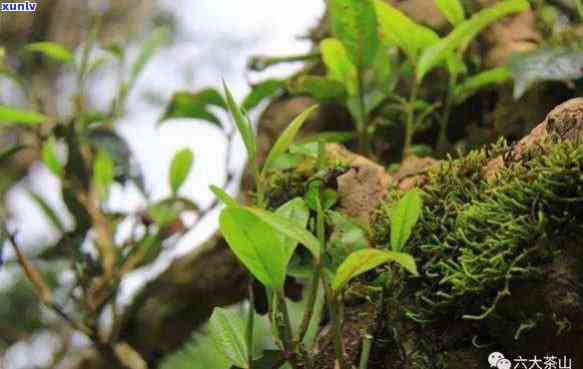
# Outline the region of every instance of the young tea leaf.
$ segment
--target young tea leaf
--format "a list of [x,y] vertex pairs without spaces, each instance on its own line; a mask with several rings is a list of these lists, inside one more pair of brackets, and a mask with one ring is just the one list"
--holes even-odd
[[302,227],[292,220],[286,218],[274,213],[269,212],[265,210],[256,208],[244,208],[272,227],[275,231],[304,245],[312,254],[315,259],[318,260],[320,256],[320,244],[317,238],[303,227]]
[[362,226],[352,219],[338,212],[333,211],[329,211],[325,214],[333,230],[328,241],[331,259],[332,268],[337,268],[349,255],[358,250],[370,248],[367,231]]
[[511,78],[511,74],[508,68],[504,67],[489,69],[467,79],[462,83],[456,86],[453,94],[456,104],[459,104],[478,91],[489,85],[503,83],[507,81]]
[[209,109],[210,106],[217,106],[223,108],[227,108],[221,95],[214,89],[208,88],[195,93],[185,92],[179,92],[174,94],[163,115],[157,123],[161,123],[166,120],[174,118],[188,118],[205,120],[219,127],[222,127],[220,120]]
[[269,79],[252,86],[251,92],[247,95],[242,104],[243,110],[247,111],[251,110],[261,103],[264,99],[273,97],[278,94],[284,89],[285,85],[285,81],[278,79]]
[[61,233],[65,233],[67,231],[65,226],[61,219],[57,213],[49,203],[39,194],[33,191],[29,191],[29,194],[33,200],[38,206],[54,228]]
[[295,95],[308,95],[319,101],[334,100],[343,100],[348,94],[344,84],[341,82],[330,78],[318,76],[304,75],[288,80],[287,88],[289,92]]
[[392,45],[397,45],[407,56],[410,62],[414,64],[416,63],[420,51],[435,43],[439,40],[439,36],[432,30],[416,23],[400,11],[393,7],[383,0],[374,0],[382,39]]
[[333,131],[328,131],[326,132],[321,132],[310,135],[297,140],[298,144],[315,143],[319,142],[334,143],[340,143],[350,141],[355,139],[355,132]]
[[108,196],[109,186],[113,183],[114,177],[114,164],[113,160],[107,150],[99,150],[94,162],[93,171],[93,180],[97,190],[101,197],[104,198]]
[[342,82],[349,94],[349,95],[354,96],[357,94],[358,84],[356,67],[352,63],[348,57],[345,47],[338,39],[332,38],[327,38],[320,42],[320,49],[323,61],[327,68],[327,75],[330,79]]
[[[220,228],[232,251],[252,274],[265,286],[274,290],[280,290],[283,286],[285,279],[287,265],[289,261],[288,254],[279,235],[271,224],[266,222],[250,209],[239,207],[226,207],[221,213],[219,219]],[[295,226],[293,222],[284,218],[287,222],[291,222]],[[266,212],[269,216],[274,214]]]
[[233,311],[217,307],[215,307],[212,315],[209,321],[209,332],[215,344],[216,349],[223,354],[235,365],[240,368],[248,368],[247,357],[249,349],[246,344],[244,323],[242,319]]
[[144,44],[141,52],[137,59],[131,67],[130,76],[130,85],[132,85],[137,79],[145,67],[150,61],[153,56],[162,45],[168,41],[170,37],[169,31],[166,27],[161,27],[154,30],[150,36]]
[[421,214],[422,208],[422,198],[419,190],[415,189],[409,191],[401,198],[390,212],[391,232],[391,249],[394,251],[401,251],[411,234],[413,228],[417,222]]
[[57,177],[61,177],[63,170],[63,166],[58,157],[56,150],[56,143],[55,139],[52,135],[49,139],[44,142],[42,149],[42,160],[45,166]]
[[395,262],[414,275],[418,275],[415,262],[412,256],[406,253],[395,252],[370,248],[353,252],[339,267],[332,282],[332,289],[336,292],[340,291],[351,279],[390,261]]
[[460,0],[435,0],[436,6],[445,17],[453,26],[457,26],[457,25],[465,20],[465,14],[463,6]]
[[74,57],[71,51],[64,46],[58,43],[52,42],[37,42],[35,43],[28,44],[25,48],[27,51],[40,53],[48,57],[53,60],[64,63],[70,63],[74,61]]
[[314,105],[303,112],[290,123],[290,124],[279,137],[270,151],[265,161],[263,171],[270,167],[277,158],[286,151],[288,147],[292,144],[299,130],[305,122],[309,116],[317,107],[317,105]]
[[251,124],[243,112],[236,103],[232,95],[225,82],[223,80],[223,85],[226,97],[226,104],[231,115],[242,137],[250,162],[255,164],[256,156],[256,145],[255,138]]
[[192,151],[188,148],[184,148],[176,153],[172,160],[170,167],[169,177],[169,181],[172,192],[175,196],[178,192],[178,191],[183,184],[187,178],[189,174],[193,164],[194,158]]
[[583,50],[564,46],[545,46],[533,51],[511,56],[508,62],[508,66],[511,71],[515,83],[514,92],[514,98],[519,99],[535,82],[548,81],[574,80],[583,77]]
[[[280,206],[274,213],[293,222],[303,229],[306,228],[309,218],[309,209],[305,202],[301,197],[297,197]],[[285,248],[288,253],[290,259],[298,243],[298,240],[286,236],[282,234],[281,237]]]
[[376,55],[379,45],[376,12],[372,0],[331,0],[330,4],[331,14],[332,32],[344,45],[353,64],[362,69],[371,65]]
[[214,185],[211,185],[210,188],[217,198],[223,202],[226,206],[230,206],[235,207],[239,206],[235,200],[222,189]]
[[21,110],[2,105],[0,105],[0,125],[13,123],[16,124],[26,124],[28,125],[41,124],[47,121],[48,117],[38,113],[26,111]]
[[507,15],[524,11],[529,10],[529,4],[527,0],[504,0],[489,8],[487,8],[475,14],[469,19],[461,23],[443,39],[431,46],[423,50],[416,68],[416,78],[420,82],[428,72],[445,60],[450,53],[454,52],[467,44],[486,27],[492,23]]

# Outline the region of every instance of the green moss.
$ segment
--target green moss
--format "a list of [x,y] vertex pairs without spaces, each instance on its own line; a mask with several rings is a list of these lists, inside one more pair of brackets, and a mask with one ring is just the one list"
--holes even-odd
[[[510,280],[529,278],[537,275],[541,265],[550,262],[560,250],[555,249],[559,243],[544,241],[558,237],[573,237],[583,229],[583,146],[570,142],[553,143],[549,139],[526,154],[520,162],[503,167],[497,180],[489,182],[482,180],[481,172],[487,162],[510,149],[501,143],[488,150],[476,151],[464,158],[446,161],[429,174],[428,183],[424,188],[424,213],[408,244],[408,250],[414,254],[423,276],[411,281],[401,297],[408,315],[420,320],[435,318],[439,314],[450,314],[468,319],[481,319],[493,311],[498,301],[509,293]],[[388,214],[382,208],[377,211],[372,229],[374,241],[385,244],[389,239]],[[392,196],[400,196],[395,191]]]

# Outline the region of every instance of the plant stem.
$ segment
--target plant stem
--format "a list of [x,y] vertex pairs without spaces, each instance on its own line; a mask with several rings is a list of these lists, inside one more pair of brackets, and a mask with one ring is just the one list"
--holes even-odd
[[405,131],[405,139],[403,149],[403,159],[409,154],[415,129],[415,109],[414,104],[417,98],[419,84],[415,78],[412,83],[412,87],[409,101],[406,107],[407,116],[406,120]]
[[[324,257],[326,241],[325,238],[325,215],[322,206],[322,188],[320,185],[320,191],[317,204],[317,235],[320,245],[320,256],[318,261],[315,266],[312,277],[310,294],[308,298],[307,305],[299,331],[297,340],[298,344],[302,342],[308,330],[314,311],[320,283],[320,276],[323,265],[321,264]],[[324,169],[325,165],[325,147],[324,143],[320,141],[318,144],[318,168],[320,171]]]
[[[344,346],[342,338],[342,326],[338,310],[338,297],[331,289],[329,284],[324,280],[323,282],[325,287],[327,298],[328,305],[328,309],[332,325],[336,358],[340,369],[350,369],[346,362],[344,351]],[[323,274],[323,279],[327,279],[324,276]]]
[[296,349],[293,340],[293,335],[291,323],[283,290],[280,290],[277,292],[278,306],[283,317],[283,343],[284,345],[286,358],[290,364],[294,369],[297,367],[296,356]]
[[362,348],[360,360],[359,369],[367,369],[368,365],[369,357],[372,345],[372,342],[373,338],[370,334],[366,334],[363,338]]
[[248,350],[247,357],[248,369],[252,369],[253,357],[253,346],[254,324],[254,296],[253,287],[254,279],[251,275],[248,285],[249,303],[249,308],[247,320],[246,333],[246,342]]
[[443,114],[441,115],[439,132],[437,144],[437,150],[440,152],[445,152],[448,143],[447,134],[448,125],[451,114],[452,107],[453,103],[453,89],[457,81],[457,75],[451,73],[449,81],[448,90],[445,102]]
[[321,54],[320,52],[314,52],[305,54],[284,56],[271,57],[261,56],[253,56],[250,61],[248,66],[251,70],[259,72],[264,70],[271,66],[282,63],[286,63],[293,62],[303,61],[320,58]]
[[368,127],[366,115],[366,105],[365,105],[363,76],[361,71],[359,70],[357,74],[358,82],[358,98],[359,116],[357,120],[357,127],[359,143],[359,151],[362,155],[367,156],[370,154],[370,145],[368,133]]

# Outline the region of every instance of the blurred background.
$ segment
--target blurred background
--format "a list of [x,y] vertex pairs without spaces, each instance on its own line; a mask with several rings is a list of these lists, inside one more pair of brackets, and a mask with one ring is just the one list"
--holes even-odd
[[[168,169],[174,153],[181,148],[190,148],[194,155],[194,166],[180,193],[203,207],[212,203],[209,184],[221,185],[225,178],[226,142],[220,131],[210,124],[193,124],[193,119],[175,119],[161,127],[156,124],[172,95],[178,90],[193,91],[210,86],[219,87],[223,78],[239,100],[249,91],[250,84],[268,77],[286,77],[300,66],[288,63],[271,68],[266,72],[250,72],[246,65],[252,55],[289,55],[305,53],[311,48],[305,32],[315,25],[324,11],[324,1],[300,0],[291,2],[262,0],[233,1],[227,0],[42,0],[35,13],[0,13],[0,47],[5,48],[5,63],[28,79],[34,92],[32,103],[48,115],[66,116],[73,113],[76,75],[70,66],[33,59],[23,59],[22,48],[31,42],[48,40],[57,42],[73,50],[77,60],[82,58],[84,43],[91,31],[94,18],[99,17],[102,23],[98,37],[100,45],[122,45],[125,61],[137,59],[152,32],[162,29],[169,35],[153,55],[138,77],[114,129],[128,143],[132,156],[132,166],[139,168],[150,202],[169,197]],[[40,307],[32,289],[15,263],[13,249],[4,246],[3,256],[5,263],[0,272],[0,369],[67,367],[67,352],[81,349],[87,342],[81,335],[63,331],[57,327],[54,314]],[[33,153],[22,153],[8,166],[2,166],[2,191],[5,197],[5,212],[11,216],[10,228],[17,231],[18,240],[27,254],[38,254],[58,240],[59,234],[31,195],[31,191],[43,197],[69,227],[75,222],[67,212],[59,190],[59,181]],[[164,250],[156,262],[129,274],[121,283],[119,301],[120,306],[129,305],[134,294],[150,279],[165,270],[171,261],[192,250],[213,233],[217,225],[217,213],[213,212]],[[115,97],[120,77],[128,73],[131,64],[112,57],[101,47],[94,47],[90,58],[103,60],[86,81],[86,105],[97,111],[105,111]],[[133,182],[113,185],[107,204],[108,209],[126,212],[139,211],[146,206],[146,200]],[[16,81],[0,76],[0,104],[28,108],[27,97]],[[243,146],[237,139],[233,144],[230,165],[237,183],[245,158]],[[74,279],[72,271],[59,267],[50,274],[64,286]],[[3,150],[10,146],[14,133],[2,133],[0,140]],[[221,120],[228,118],[220,111],[216,111]]]

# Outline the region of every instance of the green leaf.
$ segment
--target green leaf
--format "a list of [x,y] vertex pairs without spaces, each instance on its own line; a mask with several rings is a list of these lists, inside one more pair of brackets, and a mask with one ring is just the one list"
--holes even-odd
[[416,78],[420,82],[428,72],[445,60],[449,54],[457,51],[466,45],[487,26],[505,16],[514,13],[525,11],[529,9],[529,4],[527,0],[504,0],[489,8],[487,8],[475,14],[469,19],[461,23],[451,32],[445,38],[440,40],[431,46],[423,50],[418,62],[416,69]]
[[9,148],[1,152],[0,153],[0,164],[4,163],[3,162],[27,147],[26,145],[16,145],[14,146]]
[[57,177],[61,177],[63,172],[63,166],[58,157],[56,150],[56,139],[52,136],[44,142],[42,149],[42,160],[45,166]]
[[176,195],[188,176],[193,164],[194,158],[192,151],[187,148],[178,151],[174,156],[171,162],[169,174],[169,181],[171,189],[173,194]]
[[74,61],[74,57],[71,51],[64,46],[58,43],[52,42],[37,42],[26,45],[25,49],[30,52],[37,52],[42,54],[56,61],[66,63],[70,63]]
[[[108,152],[112,159],[114,164],[114,171],[115,179],[123,183],[130,179],[134,181],[141,188],[143,188],[143,178],[141,170],[135,164],[132,159],[132,152],[126,140],[110,128],[100,127],[84,130],[84,134],[82,137],[95,151],[104,150]],[[73,160],[70,152],[69,155],[70,159],[69,162]],[[66,143],[70,148],[73,143]]]
[[435,0],[436,6],[445,17],[453,26],[457,26],[457,25],[465,20],[465,14],[463,6],[460,0]]
[[368,235],[365,229],[356,222],[348,217],[338,212],[333,211],[329,211],[326,213],[328,221],[331,225],[333,230],[329,238],[329,246],[332,262],[332,266],[336,268],[351,254],[357,250],[369,248],[369,244]]
[[230,206],[235,207],[239,206],[237,202],[229,195],[222,189],[214,185],[211,185],[210,188],[217,198],[221,200],[226,206]]
[[[265,350],[260,358],[254,359],[252,365],[253,369],[279,369],[285,362],[285,356],[283,352],[278,350]],[[235,367],[231,367],[231,369],[238,369]]]
[[583,1],[581,0],[574,0],[575,4],[580,20],[583,21]]
[[399,47],[408,57],[410,63],[415,64],[421,51],[439,40],[439,36],[432,30],[416,23],[404,14],[384,1],[382,0],[374,0],[381,34],[381,38],[390,44]]
[[285,87],[285,81],[278,79],[269,79],[252,86],[251,92],[247,95],[242,104],[242,108],[246,111],[250,111],[251,110],[261,103],[261,101],[267,98],[271,98],[281,92]]
[[226,97],[226,104],[231,115],[242,137],[250,162],[255,164],[256,160],[256,143],[255,138],[251,124],[243,112],[236,103],[224,80],[223,85]]
[[318,158],[318,142],[311,142],[309,143],[300,143],[291,145],[288,150],[290,154],[300,155],[303,157],[307,157]]
[[[232,251],[252,274],[265,286],[274,290],[280,290],[284,284],[287,265],[289,261],[288,254],[279,235],[275,230],[273,226],[267,223],[249,208],[235,207],[230,206],[222,210],[219,219],[220,228]],[[269,216],[274,214],[266,212]],[[286,219],[289,222],[294,223]]]
[[41,124],[47,121],[48,117],[38,113],[33,112],[25,111],[2,105],[0,105],[0,124],[12,123],[32,125],[37,124]]
[[161,27],[154,30],[150,36],[146,41],[143,46],[141,53],[131,67],[130,76],[130,86],[134,83],[144,68],[150,61],[153,56],[163,44],[165,44],[170,38],[170,33],[168,29],[164,27]]
[[338,143],[346,142],[355,139],[355,132],[333,131],[327,131],[325,132],[321,132],[306,136],[297,140],[299,144],[311,143],[315,142]]
[[312,254],[315,259],[319,261],[320,255],[320,244],[317,238],[303,227],[300,226],[295,222],[279,215],[262,209],[248,207],[247,210],[252,213],[274,229],[278,234],[282,234],[304,245]]
[[159,228],[162,228],[168,225],[176,219],[180,215],[180,211],[175,207],[168,203],[164,202],[159,202],[148,206],[147,211],[148,215],[152,218]]
[[42,196],[35,192],[29,190],[29,194],[33,200],[42,211],[53,227],[58,231],[62,233],[66,233],[66,229],[62,221],[55,211],[46,201]]
[[450,53],[446,58],[446,64],[448,71],[451,76],[458,76],[463,75],[468,73],[467,65],[466,67],[462,56],[456,53]]
[[517,99],[523,95],[529,87],[538,82],[545,81],[555,81],[574,80],[583,77],[583,50],[561,46],[546,46],[533,51],[521,54],[517,54],[510,57],[508,64],[515,82],[514,93],[514,97]]
[[280,155],[284,153],[293,142],[299,130],[305,122],[309,115],[319,106],[314,105],[303,112],[290,123],[290,124],[279,137],[270,151],[264,163],[263,172],[265,172],[266,168],[270,168],[273,163]]
[[361,69],[371,65],[376,55],[379,45],[376,12],[372,0],[330,0],[332,32],[338,38],[346,48],[349,57],[354,65]]
[[[304,229],[306,228],[309,218],[309,209],[304,200],[300,197],[296,197],[282,205],[276,210],[275,214],[276,214],[295,223],[300,227]],[[282,242],[287,252],[290,259],[294,251],[298,244],[298,240],[286,236],[281,233]]]
[[394,261],[414,275],[418,275],[416,265],[412,256],[406,253],[395,252],[370,248],[356,251],[348,256],[348,258],[341,264],[336,273],[332,282],[332,289],[336,292],[340,291],[351,279],[390,261]]
[[209,332],[215,344],[216,349],[223,354],[236,366],[242,368],[248,368],[247,358],[249,348],[246,346],[244,322],[236,312],[218,307],[215,307],[212,315],[209,321]]
[[163,115],[158,122],[159,124],[169,119],[178,118],[183,118],[200,119],[205,120],[219,127],[222,127],[221,123],[214,113],[209,110],[209,106],[215,106],[226,109],[225,103],[219,92],[211,88],[207,88],[196,93],[184,92],[178,92],[173,95]]
[[347,91],[343,83],[339,81],[325,77],[309,75],[304,75],[288,80],[287,87],[290,93],[297,95],[308,95],[320,101],[343,99],[347,96]]
[[475,93],[489,85],[503,83],[507,81],[511,78],[511,74],[508,68],[504,67],[489,69],[467,79],[462,83],[456,86],[453,93],[456,104],[459,104]]
[[401,251],[411,234],[413,228],[417,222],[422,212],[422,198],[419,190],[414,189],[409,191],[401,198],[390,212],[391,232],[391,249],[394,251]]
[[320,50],[322,54],[323,61],[327,68],[327,78],[341,82],[342,82],[349,94],[354,97],[357,93],[358,85],[357,74],[357,70],[348,57],[347,52],[343,44],[338,39],[332,38],[327,38],[320,42]]
[[107,197],[109,190],[110,185],[113,183],[114,177],[114,164],[113,160],[107,150],[99,150],[95,159],[93,167],[93,180],[99,195],[103,198]]
[[108,52],[113,55],[116,59],[121,60],[123,60],[125,56],[125,52],[123,47],[120,43],[114,42],[110,42],[104,46],[104,50]]

